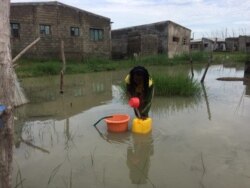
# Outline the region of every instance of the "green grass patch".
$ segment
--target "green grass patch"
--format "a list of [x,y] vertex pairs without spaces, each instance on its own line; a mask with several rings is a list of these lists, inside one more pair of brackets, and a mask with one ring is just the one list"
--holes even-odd
[[35,63],[33,62],[28,61],[24,61],[19,63],[18,62],[18,66],[16,69],[17,75],[20,77],[33,77],[51,75],[55,75],[59,74],[61,69],[62,65],[57,62],[53,61],[41,62],[40,61]]
[[156,74],[158,75],[152,75],[155,87],[155,95],[158,96],[192,96],[199,95],[201,92],[201,87],[199,82],[188,77],[189,76],[179,74],[175,75],[162,75]]
[[[152,77],[154,85],[154,95],[157,96],[176,96],[187,97],[200,96],[202,90],[201,85],[197,80],[193,80],[193,79],[185,75],[178,74],[174,75],[153,74]],[[119,86],[121,86],[123,93],[124,96],[126,92],[126,86],[124,82]]]
[[[191,54],[193,63],[199,64],[203,64],[208,62],[209,57],[211,54],[204,52],[193,52],[190,54],[184,54],[178,55],[171,59],[168,58],[166,54],[152,55],[151,56],[139,57],[136,59],[132,58],[123,60],[111,60],[103,58],[90,58],[83,61],[75,61],[67,60],[66,65],[66,70],[65,74],[74,74],[92,72],[107,71],[111,71],[125,69],[133,67],[137,65],[148,66],[155,66],[159,65],[168,66],[183,64],[187,64],[190,60],[190,56]],[[16,72],[19,77],[33,77],[40,76],[55,75],[60,74],[62,67],[62,62],[59,60],[48,60],[20,59],[17,64]],[[235,53],[227,52],[212,52],[213,59],[213,63],[217,63],[236,62],[244,62],[248,58],[246,53],[234,52]]]
[[249,55],[247,53],[239,52],[214,52],[213,55],[213,60],[216,62],[228,63],[237,62],[244,62],[248,60],[249,59]]

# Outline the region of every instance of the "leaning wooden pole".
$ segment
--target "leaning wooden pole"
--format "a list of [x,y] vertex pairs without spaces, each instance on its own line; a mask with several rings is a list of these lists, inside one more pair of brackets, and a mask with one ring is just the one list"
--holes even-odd
[[[13,74],[15,86],[14,93],[14,105],[17,106],[18,106],[28,103],[29,101],[26,97],[23,90],[20,85],[18,81],[18,79],[16,73],[14,72]],[[39,37],[35,40],[21,51],[14,59],[12,59],[13,68],[14,66],[15,68],[16,64],[14,64],[22,55],[37,43],[40,39],[40,37]]]
[[13,76],[14,70],[13,70],[11,54],[10,43],[10,26],[9,22],[10,8],[10,0],[0,0],[0,60],[0,104],[6,105],[7,109],[0,117],[3,121],[3,126],[0,130],[0,138],[1,136],[0,143],[1,141],[0,148],[0,183],[1,181],[0,187],[5,188],[12,188],[12,171],[13,151],[12,146],[13,148],[13,136],[14,118],[13,114],[14,104],[14,80]]
[[210,54],[208,62],[205,70],[201,80],[201,83],[204,83],[205,77],[209,67],[212,60],[212,51],[211,54]]
[[40,39],[40,37],[39,37],[35,40],[21,51],[12,61],[13,64],[27,51],[37,43]]
[[205,77],[208,69],[210,65],[210,62],[208,62],[202,77],[201,82],[202,83],[204,83]]

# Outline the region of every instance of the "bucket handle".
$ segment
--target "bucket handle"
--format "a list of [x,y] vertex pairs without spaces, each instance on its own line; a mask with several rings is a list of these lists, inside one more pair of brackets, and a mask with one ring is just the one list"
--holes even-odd
[[108,118],[112,118],[114,116],[105,116],[101,118],[98,120],[98,121],[93,124],[93,125],[99,134],[103,139],[105,139],[103,135],[100,131],[96,126],[101,120]]
[[95,128],[97,124],[102,120],[108,118],[112,118],[114,116],[105,116],[101,118],[97,121],[97,122],[93,124],[93,125]]

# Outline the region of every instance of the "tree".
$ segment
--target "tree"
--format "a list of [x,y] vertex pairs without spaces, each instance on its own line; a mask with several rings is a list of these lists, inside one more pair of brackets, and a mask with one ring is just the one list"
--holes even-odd
[[0,26],[0,89],[1,87],[0,94],[0,103],[6,105],[9,109],[13,109],[14,103],[14,70],[12,65],[12,61],[10,47],[10,28],[9,19],[10,1],[8,0],[0,0],[1,5],[0,8],[0,21],[1,19]]
[[[0,22],[0,33],[1,31],[0,38],[0,88],[4,88],[0,91],[0,103],[10,106],[14,103],[14,106],[19,106],[28,102],[19,83],[15,72],[13,67],[11,55],[10,40],[9,14],[10,8],[10,1],[4,0],[0,0],[1,4],[0,11],[1,15],[0,16],[0,20],[4,20]],[[25,51],[19,54],[14,60],[21,56]],[[38,40],[34,41],[37,42]]]
[[[10,49],[10,26],[9,22],[10,6],[10,0],[0,0],[0,59],[0,103],[7,106],[7,110],[2,116],[4,127],[0,129],[1,144],[0,145],[0,167],[1,171],[0,174],[1,182],[0,187],[7,188],[11,188],[12,161],[13,153],[12,147],[13,145],[13,137],[14,115],[13,117],[14,101],[14,70],[12,65],[12,61]],[[3,145],[3,141],[7,143]]]

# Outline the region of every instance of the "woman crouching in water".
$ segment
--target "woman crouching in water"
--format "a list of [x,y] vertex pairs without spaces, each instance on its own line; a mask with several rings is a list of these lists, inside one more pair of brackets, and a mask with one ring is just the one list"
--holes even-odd
[[126,77],[125,80],[128,98],[136,97],[139,98],[140,104],[138,108],[139,109],[134,109],[134,110],[136,117],[138,117],[142,119],[146,119],[150,110],[151,106],[151,102],[153,97],[154,91],[154,86],[153,81],[148,72],[144,67],[140,66],[135,66]]

